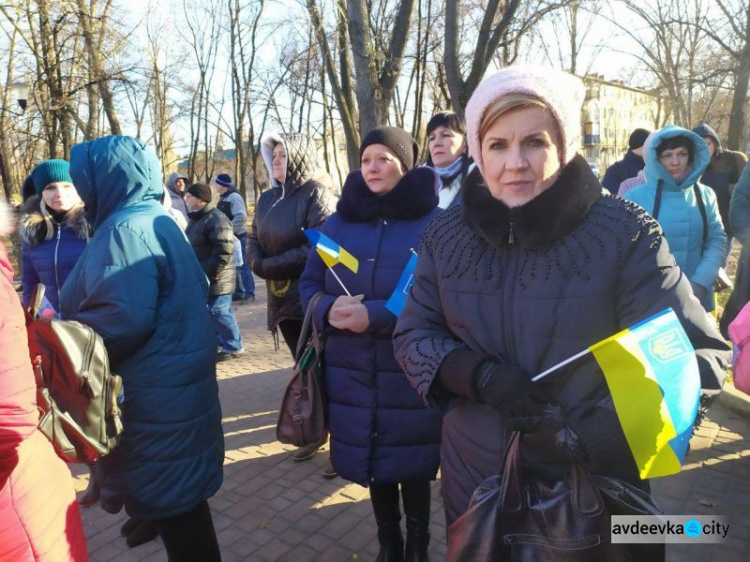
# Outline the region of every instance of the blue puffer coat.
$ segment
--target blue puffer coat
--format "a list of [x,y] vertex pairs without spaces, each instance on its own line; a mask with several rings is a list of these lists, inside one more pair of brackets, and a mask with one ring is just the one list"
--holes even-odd
[[[86,246],[89,236],[89,227],[84,215],[82,203],[72,209],[65,215],[64,221],[58,223],[50,218],[45,219],[41,209],[41,196],[32,196],[24,205],[20,231],[22,242],[22,298],[24,305],[28,305],[34,289],[40,283],[45,286],[45,296],[52,306],[59,312],[59,291]],[[51,238],[47,239],[47,230],[50,226],[54,229]]]
[[378,196],[369,191],[360,172],[355,170],[347,179],[337,209],[321,230],[358,259],[359,269],[357,275],[342,266],[335,266],[337,273],[352,295],[363,294],[371,325],[363,334],[328,328],[327,314],[336,297],[346,294],[315,251],[311,251],[300,284],[300,294],[305,307],[315,293],[322,290],[326,293],[316,307],[314,319],[318,328],[330,330],[325,349],[325,373],[329,402],[329,423],[332,464],[342,477],[362,485],[370,483],[394,483],[417,479],[434,479],[438,470],[441,423],[441,412],[427,409],[396,363],[391,339],[397,318],[384,307],[410,258],[412,249],[417,250],[425,226],[438,212],[436,190],[437,177],[431,169],[425,167],[410,170],[390,193]]
[[[663,186],[661,206],[657,217],[677,264],[692,282],[706,289],[706,294],[701,303],[708,312],[714,309],[713,285],[724,258],[726,238],[715,195],[712,189],[702,185],[698,181],[709,162],[708,148],[704,140],[690,131],[675,126],[668,126],[653,134],[645,151],[645,172],[646,184],[634,187],[625,194],[625,198],[638,204],[653,215],[657,187],[660,182]],[[694,155],[690,173],[678,184],[659,162],[657,148],[662,141],[677,136],[686,136],[693,141]],[[703,223],[693,185],[697,185],[705,206],[708,230],[705,247],[703,241]]]
[[158,202],[163,192],[160,166],[155,154],[141,142],[129,137],[111,136],[73,146],[70,172],[88,211],[95,234],[61,291],[62,318],[77,320],[94,328],[104,338],[113,371],[122,376],[124,388],[123,416],[124,432],[116,449],[98,462],[102,488],[102,508],[114,514],[124,506],[129,515],[146,520],[157,520],[183,514],[214,494],[221,485],[224,448],[215,367],[215,340],[207,306],[208,282],[184,233]]

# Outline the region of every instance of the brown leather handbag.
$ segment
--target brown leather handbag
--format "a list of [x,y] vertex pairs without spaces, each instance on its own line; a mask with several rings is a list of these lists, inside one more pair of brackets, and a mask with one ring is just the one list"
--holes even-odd
[[295,356],[295,363],[292,376],[284,394],[280,408],[276,431],[278,441],[299,447],[323,443],[327,436],[326,412],[327,404],[322,365],[322,357],[324,345],[324,337],[318,331],[312,319],[313,311],[324,292],[318,292],[312,298],[307,307]]
[[448,528],[448,550],[446,562],[516,561],[525,562],[548,560],[577,562],[582,561],[655,561],[664,559],[664,544],[611,544],[611,515],[657,515],[663,513],[647,493],[619,480],[592,474],[579,456],[581,451],[577,439],[569,428],[565,427],[556,434],[556,447],[561,447],[570,461],[563,471],[561,480],[540,477],[521,464],[522,436],[519,432],[512,433],[500,473],[483,481],[474,493],[467,511]]

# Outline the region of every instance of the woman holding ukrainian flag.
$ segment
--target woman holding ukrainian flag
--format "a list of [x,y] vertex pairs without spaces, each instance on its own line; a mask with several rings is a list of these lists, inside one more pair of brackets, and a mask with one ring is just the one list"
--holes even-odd
[[[647,489],[640,467],[615,410],[618,402],[603,375],[597,343],[671,307],[695,349],[697,384],[720,386],[729,357],[728,347],[696,299],[686,278],[677,267],[658,223],[639,207],[603,192],[601,184],[577,150],[581,145],[580,117],[585,88],[578,77],[549,69],[515,65],[488,77],[476,89],[466,107],[468,147],[478,167],[463,181],[461,206],[446,210],[425,230],[411,292],[394,334],[396,358],[420,396],[447,411],[442,428],[441,477],[447,524],[451,525],[466,511],[473,493],[482,481],[498,473],[512,428],[530,427],[515,420],[538,416],[548,404],[559,403],[568,424],[583,442],[592,473],[613,477]],[[552,447],[524,456],[524,470],[538,471],[545,478],[554,478],[558,472]],[[537,537],[538,560],[556,558],[554,538]],[[593,352],[556,370],[536,383],[530,379],[590,347]],[[631,362],[633,379],[640,367]],[[656,415],[661,396],[657,390]]]
[[[413,168],[418,158],[418,145],[408,133],[396,127],[381,127],[368,132],[360,147],[361,169],[348,175],[337,208],[320,231],[329,238],[317,243],[318,252],[311,252],[300,282],[300,293],[305,306],[318,291],[324,293],[313,314],[318,329],[328,331],[324,357],[329,406],[329,424],[332,466],[342,477],[368,487],[378,528],[381,562],[427,561],[430,508],[430,480],[434,480],[438,471],[441,413],[427,408],[409,385],[395,359],[391,340],[397,317],[386,305],[419,243],[427,223],[438,213],[438,176],[428,167]],[[407,533],[405,550],[400,525],[399,494],[403,498]]]

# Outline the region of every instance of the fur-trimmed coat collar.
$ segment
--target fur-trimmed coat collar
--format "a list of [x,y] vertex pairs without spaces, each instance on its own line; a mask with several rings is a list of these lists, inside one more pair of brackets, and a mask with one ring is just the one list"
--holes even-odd
[[337,206],[337,212],[343,219],[353,222],[369,222],[380,218],[394,220],[400,219],[405,220],[419,218],[433,210],[438,203],[439,178],[431,168],[419,167],[408,171],[391,191],[382,195],[375,195],[366,184],[360,169],[349,174],[342,190],[342,196]]
[[[27,200],[23,205],[21,209],[22,213],[20,232],[23,241],[30,245],[36,245],[44,241],[47,234],[47,223],[41,209],[41,202],[42,200],[40,195],[34,195]],[[83,205],[82,204],[70,210],[65,216],[63,224],[72,230],[80,238],[84,240],[88,240],[91,233],[91,228],[86,218]]]
[[494,245],[518,244],[524,249],[536,249],[548,246],[556,240],[573,231],[587,214],[596,201],[602,196],[602,187],[583,157],[577,154],[572,161],[562,169],[559,177],[551,186],[525,205],[510,208],[492,196],[477,168],[469,174],[464,182],[462,193],[462,214],[466,223]]

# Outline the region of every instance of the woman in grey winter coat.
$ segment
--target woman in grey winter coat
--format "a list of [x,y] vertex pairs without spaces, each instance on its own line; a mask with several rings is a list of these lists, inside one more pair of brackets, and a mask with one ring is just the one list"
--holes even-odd
[[[441,450],[442,489],[448,526],[466,511],[474,489],[486,478],[497,473],[508,440],[510,419],[538,415],[551,401],[561,404],[567,422],[584,444],[594,473],[619,478],[643,487],[620,426],[602,373],[592,361],[576,362],[535,384],[529,379],[607,337],[672,306],[696,349],[703,385],[721,386],[729,356],[728,347],[692,294],[689,282],[676,265],[658,224],[640,208],[603,192],[601,185],[577,150],[580,145],[580,111],[585,90],[578,77],[536,67],[509,67],[484,80],[472,96],[466,111],[469,149],[478,166],[464,181],[461,206],[449,209],[429,225],[423,237],[412,291],[394,332],[395,354],[411,383],[423,397],[437,405],[450,406],[443,423]],[[548,452],[541,450],[536,465],[544,471]]]

